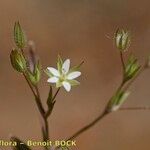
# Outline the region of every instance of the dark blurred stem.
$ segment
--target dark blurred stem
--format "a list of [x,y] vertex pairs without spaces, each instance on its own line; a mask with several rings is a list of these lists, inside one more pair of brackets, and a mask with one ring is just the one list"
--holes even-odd
[[136,106],[138,107],[134,106],[136,107],[123,107],[118,110],[122,110],[120,111],[124,110],[122,111],[127,110],[150,110],[150,107],[148,106]]
[[35,89],[37,94],[37,98],[38,96],[41,100],[40,96],[40,93],[37,85],[36,84]]
[[123,54],[120,50],[120,57],[122,65],[123,70],[122,68],[123,71],[123,75],[124,74],[125,68],[125,64],[123,56]]
[[[35,98],[36,103],[38,107],[38,109],[42,117],[46,116],[45,115],[45,111],[43,107],[39,96],[39,92],[35,93],[35,92],[32,85],[26,76],[26,75],[24,72],[23,75],[31,90]],[[36,90],[37,91],[38,91],[37,87]]]
[[38,87],[39,86],[35,86],[35,88],[37,95],[35,99],[40,112],[42,117],[46,116],[45,115],[45,111],[41,101],[40,95]]
[[60,87],[59,87],[54,95],[52,99],[52,101],[54,101],[60,90]]
[[[49,139],[49,126],[48,121],[46,117],[43,117],[44,121],[44,131],[42,132],[43,134],[43,141],[48,141]],[[50,149],[46,146],[43,148],[46,150]],[[42,127],[42,129],[43,129],[43,128]]]
[[37,96],[32,86],[26,76],[24,72],[23,75],[25,79],[31,90],[34,96],[34,97],[38,97]]
[[[45,116],[45,111],[41,101],[40,95],[39,91],[38,86],[34,86],[36,91],[36,94],[35,92],[32,85],[26,76],[26,75],[24,72],[23,75],[31,90],[35,98],[35,101],[37,105],[39,111],[44,122],[44,129],[42,130],[45,130],[41,133],[43,133],[43,138],[44,136],[43,140],[45,141],[49,140],[49,127],[47,118]],[[49,148],[45,147],[46,150]]]

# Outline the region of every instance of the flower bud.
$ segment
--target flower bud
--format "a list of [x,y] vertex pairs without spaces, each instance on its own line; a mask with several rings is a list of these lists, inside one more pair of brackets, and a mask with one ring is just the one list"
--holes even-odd
[[27,76],[30,81],[33,85],[35,85],[40,81],[41,75],[41,66],[39,62],[39,61],[35,64],[33,72],[29,70],[27,72]]
[[121,51],[126,51],[128,48],[130,44],[131,37],[129,32],[122,29],[118,29],[115,34],[115,43],[117,48]]
[[125,64],[125,68],[124,77],[127,82],[129,79],[130,79],[134,77],[141,67],[140,66],[137,59],[135,58],[133,58],[135,57],[131,55],[128,60],[126,66]]
[[14,29],[14,39],[15,43],[18,48],[23,49],[25,47],[26,43],[26,37],[23,31],[19,22],[15,22]]
[[118,91],[111,99],[109,102],[106,110],[109,112],[116,111],[118,110],[128,97],[130,94],[130,92],[128,91],[124,92],[126,91]]
[[11,51],[10,57],[11,63],[13,67],[16,71],[21,72],[21,73],[25,71],[27,67],[26,65],[26,61],[24,56],[23,55],[21,51],[15,49]]

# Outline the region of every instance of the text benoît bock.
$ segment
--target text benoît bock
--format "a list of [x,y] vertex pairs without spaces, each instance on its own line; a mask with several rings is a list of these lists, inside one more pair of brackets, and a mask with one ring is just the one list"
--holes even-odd
[[[28,140],[27,139],[26,143],[19,143],[23,145],[23,144],[27,144],[25,145],[33,147],[40,146],[68,146],[66,147],[76,146],[76,141],[67,140],[69,141],[62,140],[58,141],[60,140],[52,141],[45,141],[47,142],[43,141]],[[17,146],[18,143],[14,141],[12,141],[0,140],[0,146],[3,147],[11,147],[9,146],[13,147]]]

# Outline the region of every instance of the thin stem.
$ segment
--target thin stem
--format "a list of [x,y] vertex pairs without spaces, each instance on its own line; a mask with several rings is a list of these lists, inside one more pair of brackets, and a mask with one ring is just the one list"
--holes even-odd
[[67,139],[66,141],[71,140],[77,137],[83,133],[88,130],[101,120],[108,114],[110,114],[106,111],[105,111],[101,114],[91,122],[90,123],[79,130]]
[[36,96],[37,98],[37,96],[32,86],[26,76],[24,72],[23,75],[31,90],[35,98]]
[[124,110],[150,110],[150,107],[148,106],[139,106],[137,107],[123,107],[118,110],[122,110],[120,111]]
[[45,111],[41,101],[40,95],[39,91],[38,86],[35,86],[35,88],[37,95],[36,101],[42,116],[43,117],[45,117]]
[[[37,106],[42,118],[43,118],[44,122],[44,127],[42,127],[43,139],[43,141],[45,141],[49,140],[49,126],[47,118],[45,116],[45,111],[41,101],[40,93],[37,85],[33,86],[28,79],[25,72],[24,74],[23,72],[23,75],[32,92],[35,98],[35,103],[36,101]],[[26,59],[23,49],[21,49],[23,55]],[[50,149],[46,146],[43,148],[46,150]],[[35,87],[35,91],[34,89]],[[55,96],[56,98],[56,95]]]
[[[47,142],[50,138],[49,137],[49,124],[47,119],[44,115],[43,117],[44,123],[44,127],[42,127],[43,141],[43,142]],[[44,148],[45,150],[49,150],[49,147],[48,146],[44,146]]]
[[37,104],[39,110],[42,117],[45,117],[45,111],[39,98],[38,97],[34,100],[36,100],[36,104]]
[[122,66],[123,70],[122,68],[123,72],[124,75],[125,66],[124,57],[123,59],[123,54],[120,50],[120,55]]
[[47,141],[49,138],[49,125],[47,119],[45,119],[45,130],[47,134]]
[[35,98],[36,103],[40,112],[41,116],[44,117],[45,113],[45,111],[43,107],[39,96],[37,95],[39,94],[36,94],[31,84],[25,74],[24,72],[23,75],[29,86]]
[[52,99],[52,101],[54,101],[60,90],[60,88],[58,88]]
[[[49,126],[47,118],[43,118],[44,120],[44,127],[42,127],[43,138],[43,142],[44,140],[45,142],[49,140]],[[47,150],[49,149],[48,146],[45,146],[44,149]]]
[[40,98],[40,94],[37,84],[35,87],[36,92],[38,97]]

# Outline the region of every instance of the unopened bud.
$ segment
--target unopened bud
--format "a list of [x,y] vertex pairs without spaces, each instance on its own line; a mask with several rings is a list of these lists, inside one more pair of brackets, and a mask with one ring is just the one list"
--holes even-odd
[[117,48],[121,51],[126,51],[130,45],[131,37],[129,32],[122,29],[118,29],[115,34],[115,43]]
[[129,91],[123,92],[125,91],[118,91],[111,99],[108,104],[107,110],[108,112],[117,111],[122,105],[126,100],[130,94],[130,92]]
[[19,22],[15,22],[14,29],[14,39],[15,43],[18,48],[23,49],[25,47],[26,43],[26,38],[24,33]]
[[137,59],[132,55],[131,55],[128,60],[125,66],[125,70],[124,75],[125,80],[127,81],[132,78],[134,77],[141,67],[140,66]]
[[16,71],[21,72],[21,73],[25,71],[27,67],[26,65],[26,61],[24,56],[23,55],[21,51],[15,49],[11,51],[10,57],[11,63],[13,67]]

